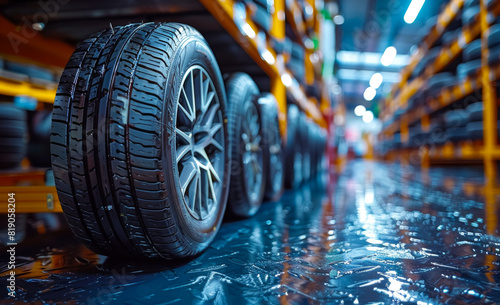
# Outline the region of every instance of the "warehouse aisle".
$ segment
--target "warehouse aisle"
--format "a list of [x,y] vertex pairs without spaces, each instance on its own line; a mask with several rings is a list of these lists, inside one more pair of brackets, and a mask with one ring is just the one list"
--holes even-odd
[[[427,174],[410,168],[404,169],[396,165],[359,161],[350,164],[342,175],[324,176],[294,192],[287,192],[279,203],[266,203],[256,216],[247,220],[224,223],[215,241],[205,253],[193,260],[169,264],[155,262],[145,265],[141,263],[125,263],[96,255],[82,247],[69,232],[50,233],[27,240],[19,247],[18,268],[18,299],[28,301],[76,301],[88,304],[185,304],[196,303],[237,304],[255,303],[286,304],[319,303],[366,304],[371,302],[420,304],[437,303],[462,304],[492,304],[500,299],[500,245],[497,203],[487,207],[480,197],[464,197],[463,190],[471,189],[463,183],[481,182],[482,173],[471,169],[433,169]],[[6,266],[2,262],[1,270],[5,276]]]

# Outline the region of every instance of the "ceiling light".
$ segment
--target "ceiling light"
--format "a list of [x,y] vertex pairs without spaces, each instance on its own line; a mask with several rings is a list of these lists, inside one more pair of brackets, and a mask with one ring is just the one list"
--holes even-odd
[[261,56],[268,64],[273,65],[274,65],[275,61],[275,59],[272,53],[266,49],[261,53]]
[[256,34],[252,27],[247,23],[244,23],[242,27],[243,31],[249,38],[254,39],[256,35]]
[[412,24],[416,19],[425,1],[426,0],[412,0],[404,16],[404,21],[408,24]]
[[394,60],[397,54],[397,51],[395,47],[391,46],[386,49],[381,58],[381,61],[382,65],[386,66],[390,66]]
[[[366,68],[373,67],[372,71],[373,71],[380,67],[380,61],[383,53],[367,52],[345,51],[340,51],[336,53],[336,58],[338,62],[344,66],[360,66]],[[399,54],[395,58],[391,65],[392,67],[397,68],[401,68],[409,64],[410,55]]]
[[341,25],[344,24],[345,20],[345,18],[341,15],[337,15],[333,18],[333,22],[337,25]]
[[363,121],[368,124],[372,122],[374,119],[374,115],[372,111],[369,110],[365,112],[365,113],[362,117]]
[[370,87],[368,87],[365,91],[363,95],[364,99],[367,101],[371,101],[375,98],[376,94],[376,90],[374,88]]
[[384,79],[382,74],[380,73],[375,73],[371,78],[369,83],[372,88],[377,89],[380,87]]
[[366,113],[366,109],[365,106],[361,105],[358,105],[354,110],[355,115],[360,117],[364,115]]
[[292,85],[293,81],[291,77],[288,73],[284,73],[281,77],[282,82],[286,87],[290,87]]

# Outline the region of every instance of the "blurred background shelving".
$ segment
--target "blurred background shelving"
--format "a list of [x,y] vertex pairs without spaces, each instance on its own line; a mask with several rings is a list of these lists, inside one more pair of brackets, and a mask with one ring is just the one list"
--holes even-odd
[[432,164],[466,164],[475,163],[484,165],[486,182],[495,184],[497,179],[495,160],[499,158],[497,122],[498,100],[495,87],[500,75],[500,60],[497,40],[499,25],[500,4],[496,1],[449,1],[428,34],[422,41],[406,68],[402,70],[400,82],[395,85],[385,100],[381,102],[381,118],[383,125],[379,138],[379,155],[388,160],[403,159],[407,162],[427,167]]

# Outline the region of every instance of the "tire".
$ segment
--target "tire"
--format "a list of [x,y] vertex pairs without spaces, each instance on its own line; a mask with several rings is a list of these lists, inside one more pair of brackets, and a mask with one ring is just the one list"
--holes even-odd
[[172,258],[193,256],[204,250],[216,235],[225,211],[229,181],[230,158],[225,110],[226,100],[222,77],[212,52],[201,35],[191,27],[173,23],[145,23],[116,27],[97,33],[80,44],[70,59],[61,78],[55,101],[52,122],[51,151],[56,186],[64,213],[73,232],[88,247],[98,253],[127,257]]
[[277,101],[273,95],[269,93],[265,93],[260,95],[258,100],[259,108],[262,119],[263,131],[263,139],[262,143],[264,156],[264,170],[266,181],[265,193],[264,198],[270,201],[276,201],[280,199],[284,190],[284,156],[279,121],[279,111]]
[[302,156],[300,148],[300,144],[298,139],[299,135],[298,131],[300,119],[300,112],[297,106],[292,104],[288,107],[287,124],[287,143],[285,151],[285,187],[289,189],[294,189],[299,187],[303,180],[302,175]]
[[27,153],[27,157],[30,162],[31,166],[38,167],[51,167],[50,143],[50,139],[52,115],[51,111],[44,110],[35,113],[31,121],[30,140],[28,144]]
[[229,107],[228,124],[232,155],[231,183],[229,197],[228,207],[231,213],[238,217],[249,217],[255,214],[261,206],[264,194],[265,187],[264,164],[262,144],[262,120],[259,114],[257,100],[259,93],[257,86],[248,74],[241,73],[234,73],[227,81],[227,96]]
[[9,103],[0,103],[0,169],[9,169],[19,167],[26,154],[27,130],[27,125],[26,112]]
[[320,156],[320,142],[319,127],[315,124],[313,123],[309,125],[309,130],[311,145],[310,144],[311,150],[310,166],[311,170],[311,177],[313,180],[316,176],[318,172],[318,164]]

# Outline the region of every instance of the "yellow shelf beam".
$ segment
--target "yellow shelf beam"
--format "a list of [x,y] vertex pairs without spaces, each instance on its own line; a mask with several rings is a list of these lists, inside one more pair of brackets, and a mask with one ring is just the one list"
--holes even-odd
[[[58,199],[56,190],[54,186],[32,186],[28,187],[22,186],[2,186],[0,189],[0,198],[9,198],[8,194],[14,193],[16,202],[16,213],[33,213],[56,212],[63,212]],[[0,214],[7,212],[7,209],[1,209]]]
[[0,95],[14,96],[23,95],[32,97],[36,99],[40,102],[53,103],[55,98],[56,93],[56,89],[52,89],[42,88],[34,85],[27,82],[23,82],[11,81],[7,79],[0,78]]
[[[306,113],[310,117],[319,125],[323,127],[327,126],[318,105],[306,96],[305,91],[293,77],[285,68],[283,55],[275,53],[273,49],[267,46],[263,49],[259,44],[258,39],[258,28],[253,21],[248,18],[245,21],[246,33],[242,33],[234,20],[233,10],[235,3],[233,0],[199,0],[202,4],[219,22],[225,29],[252,58],[263,70],[271,79],[271,85],[273,90],[273,94],[280,94],[274,97],[276,97],[280,106],[280,125],[282,133],[286,133],[286,93],[281,86],[285,86],[288,91],[296,98],[299,105]],[[279,29],[271,31],[271,35],[276,35],[278,39],[284,39],[285,19],[285,10],[284,0],[275,0],[275,12],[273,18],[273,29],[275,26]],[[274,60],[266,60],[262,53],[266,51],[273,56]],[[291,78],[286,77],[286,83],[282,79],[282,75],[287,75]]]

